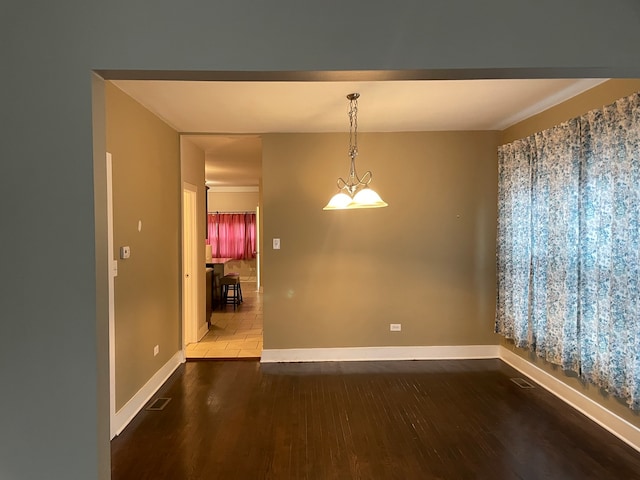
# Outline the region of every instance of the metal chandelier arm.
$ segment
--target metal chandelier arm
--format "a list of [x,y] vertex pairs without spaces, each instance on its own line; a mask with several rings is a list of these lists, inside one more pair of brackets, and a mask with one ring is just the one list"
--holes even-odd
[[350,194],[352,196],[358,188],[363,188],[369,185],[372,179],[372,175],[371,171],[366,171],[361,179],[357,173],[355,165],[355,153],[351,155],[351,165],[349,174],[347,182],[342,177],[338,178],[337,182],[337,186],[339,190],[346,189]]

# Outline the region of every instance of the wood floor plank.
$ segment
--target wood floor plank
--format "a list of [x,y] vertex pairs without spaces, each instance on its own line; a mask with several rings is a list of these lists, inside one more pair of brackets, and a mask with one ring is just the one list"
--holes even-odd
[[189,362],[180,367],[155,396],[172,398],[163,411],[141,411],[127,428],[112,441],[112,476],[113,480],[146,479],[198,480],[203,479],[320,479],[492,479],[640,479],[640,454],[542,388],[522,389],[509,379],[522,375],[499,360],[439,361],[264,364],[254,361],[215,361]]

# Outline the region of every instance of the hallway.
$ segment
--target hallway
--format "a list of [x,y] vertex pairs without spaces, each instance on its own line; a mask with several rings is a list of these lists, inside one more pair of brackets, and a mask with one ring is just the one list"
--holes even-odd
[[187,345],[185,352],[188,359],[260,358],[263,346],[263,327],[262,294],[256,291],[256,281],[242,281],[243,303],[234,310],[232,305],[220,307],[213,311],[211,318],[211,326],[209,331],[200,342]]

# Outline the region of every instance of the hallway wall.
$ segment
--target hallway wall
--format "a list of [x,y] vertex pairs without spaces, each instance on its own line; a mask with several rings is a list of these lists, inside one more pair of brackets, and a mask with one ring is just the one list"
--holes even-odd
[[[180,349],[180,270],[181,258],[180,241],[181,223],[180,150],[178,133],[115,86],[107,82],[106,89],[106,146],[113,159],[114,258],[118,259],[118,275],[115,280],[116,411],[122,408],[169,359]],[[126,245],[130,247],[131,255],[129,259],[119,259],[119,248]],[[154,356],[154,348],[159,345],[159,354]]]

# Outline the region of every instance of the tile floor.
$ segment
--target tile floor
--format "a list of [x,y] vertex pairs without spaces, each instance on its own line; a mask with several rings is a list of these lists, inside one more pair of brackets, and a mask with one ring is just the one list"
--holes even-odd
[[241,281],[244,302],[234,311],[231,305],[214,310],[211,317],[211,326],[209,331],[200,342],[187,345],[186,350],[186,358],[190,359],[211,358],[260,358],[263,345],[263,329],[262,294],[256,291],[256,281]]

